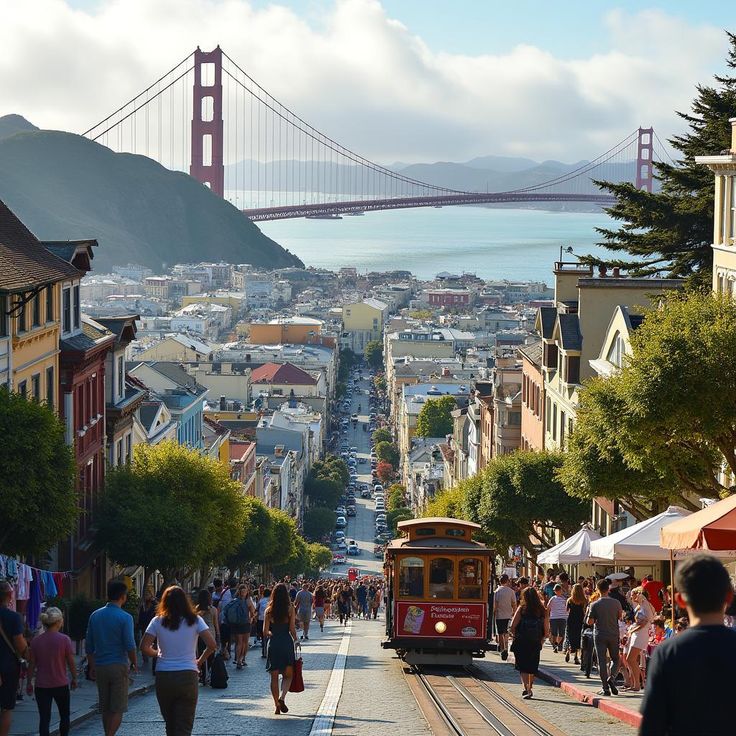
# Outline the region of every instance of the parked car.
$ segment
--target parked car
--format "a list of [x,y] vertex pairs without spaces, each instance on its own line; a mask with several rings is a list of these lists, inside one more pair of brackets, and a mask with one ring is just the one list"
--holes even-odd
[[344,539],[342,539],[338,541],[338,548],[341,550],[347,550],[347,545]]
[[371,498],[371,493],[370,489],[366,488],[363,488],[360,493],[362,499],[363,498]]
[[345,516],[338,516],[336,520],[336,528],[341,529],[345,528],[347,526],[347,522]]
[[345,536],[346,536],[344,531],[339,530],[334,533],[334,534],[336,541],[340,541],[342,539],[344,540]]
[[352,517],[356,516],[356,507],[354,506],[349,506],[347,510],[347,515],[348,517]]
[[345,515],[346,509],[344,505],[339,505],[335,510],[336,515],[339,516],[343,516]]
[[362,456],[358,458],[357,462],[360,464],[367,464],[368,462],[368,458]]
[[333,559],[332,561],[333,565],[345,564],[346,560],[346,559],[345,555],[339,553],[335,553],[334,555],[333,553]]
[[374,493],[382,493],[384,490],[383,485],[379,483],[375,483],[377,484],[374,484],[373,489]]

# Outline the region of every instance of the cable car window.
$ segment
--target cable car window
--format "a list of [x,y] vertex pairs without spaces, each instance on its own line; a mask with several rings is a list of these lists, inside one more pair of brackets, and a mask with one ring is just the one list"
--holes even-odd
[[416,557],[404,557],[400,559],[399,574],[399,597],[423,598],[424,594],[424,559]]
[[452,559],[444,558],[437,558],[430,561],[429,597],[436,599],[452,599],[454,596],[454,563]]
[[415,530],[416,536],[435,536],[436,532],[435,528],[420,528]]
[[466,558],[459,561],[459,576],[458,597],[462,599],[475,599],[480,600],[482,596],[482,574],[483,569],[481,560],[474,558]]
[[450,528],[445,530],[445,534],[448,536],[465,537],[465,529]]

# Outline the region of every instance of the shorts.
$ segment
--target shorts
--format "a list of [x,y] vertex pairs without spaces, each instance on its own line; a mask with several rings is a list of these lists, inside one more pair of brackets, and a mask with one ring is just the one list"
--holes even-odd
[[251,630],[250,623],[246,624],[229,624],[230,630],[230,635],[249,635]]
[[18,668],[13,671],[0,673],[2,680],[2,684],[0,684],[0,710],[14,710],[16,703],[16,697],[19,680],[20,670]]
[[550,619],[550,636],[555,637],[564,637],[566,629],[567,619]]
[[122,713],[127,711],[128,703],[129,677],[129,665],[125,664],[111,664],[96,666],[96,678],[99,700],[99,710],[104,713]]
[[497,633],[501,635],[508,633],[508,629],[510,621],[510,619],[496,619],[496,623]]
[[230,640],[230,636],[231,630],[229,625],[224,622],[220,622],[220,640],[223,645],[227,644]]
[[316,608],[315,606],[315,613],[318,618],[319,618],[325,615],[325,611],[324,607],[317,606]]

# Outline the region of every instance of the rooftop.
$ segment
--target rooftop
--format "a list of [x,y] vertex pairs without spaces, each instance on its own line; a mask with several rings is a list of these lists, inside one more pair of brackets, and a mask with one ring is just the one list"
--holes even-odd
[[288,362],[282,364],[269,362],[253,370],[251,374],[251,383],[271,383],[289,385],[316,385],[317,381],[310,373]]

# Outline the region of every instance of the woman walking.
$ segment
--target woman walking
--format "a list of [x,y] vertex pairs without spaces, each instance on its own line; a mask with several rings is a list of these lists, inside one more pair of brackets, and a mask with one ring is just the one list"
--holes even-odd
[[647,648],[649,641],[649,628],[656,615],[654,608],[649,602],[647,592],[641,587],[636,587],[631,592],[631,599],[634,606],[634,622],[629,628],[625,656],[625,661],[630,677],[630,685],[626,689],[632,692],[637,692],[641,690],[641,652]]
[[50,607],[39,616],[45,631],[32,640],[30,646],[30,658],[27,679],[27,692],[30,696],[33,692],[32,680],[35,674],[35,687],[36,701],[39,714],[39,736],[48,736],[53,702],[56,702],[60,717],[59,736],[68,736],[70,728],[70,688],[67,672],[71,675],[71,689],[77,689],[77,671],[70,638],[60,632],[64,622],[61,610],[55,607]]
[[[165,722],[167,736],[190,736],[193,727],[198,695],[198,678],[199,670],[216,650],[216,642],[204,620],[196,614],[189,598],[180,586],[171,586],[164,591],[155,616],[148,626],[142,641],[141,650],[147,655],[157,660],[155,687],[160,710]],[[196,658],[197,643],[200,635],[207,648]],[[157,649],[152,645],[157,639]]]
[[510,626],[510,631],[513,638],[511,649],[515,656],[515,667],[520,673],[523,688],[522,697],[527,700],[533,698],[533,686],[534,678],[538,673],[540,654],[544,639],[549,636],[549,623],[544,606],[536,590],[532,588],[527,588],[522,592],[520,605],[516,610]]
[[245,584],[240,584],[237,589],[236,597],[224,608],[224,618],[229,626],[231,637],[235,642],[236,669],[240,670],[247,665],[246,658],[248,652],[251,627],[252,622],[256,617],[256,611],[250,593],[249,586]]
[[565,657],[566,662],[569,662],[571,651],[574,657],[574,664],[579,665],[578,650],[581,649],[581,637],[585,612],[587,605],[587,601],[582,585],[578,583],[573,585],[570,598],[567,601],[567,609],[568,615],[566,627],[566,640],[568,648]]
[[[211,594],[208,590],[204,589],[199,591],[197,599],[196,613],[200,616],[207,626],[210,633],[215,642],[219,642],[219,631],[218,610],[212,604]],[[200,672],[200,682],[207,685],[211,659],[211,655],[206,661]],[[201,656],[206,649],[206,645],[201,636],[197,644],[197,657]]]
[[[270,688],[275,706],[275,714],[289,713],[285,701],[294,672],[295,656],[294,648],[297,636],[296,632],[295,611],[285,584],[279,582],[273,589],[270,602],[266,609],[264,621],[264,636],[268,638],[266,668],[270,675]],[[279,692],[279,674],[282,678],[281,687]]]
[[314,594],[314,612],[320,627],[320,631],[324,632],[325,608],[328,598],[322,585],[323,584],[318,584]]

